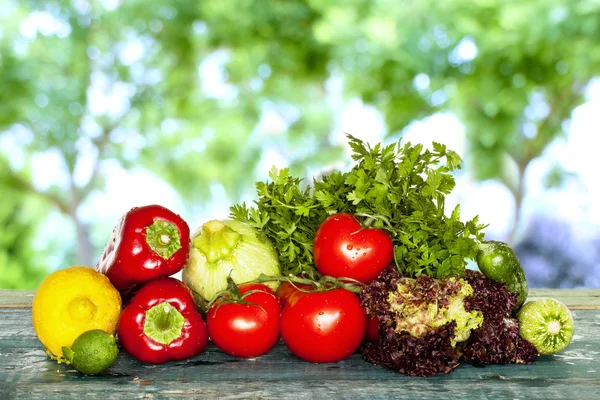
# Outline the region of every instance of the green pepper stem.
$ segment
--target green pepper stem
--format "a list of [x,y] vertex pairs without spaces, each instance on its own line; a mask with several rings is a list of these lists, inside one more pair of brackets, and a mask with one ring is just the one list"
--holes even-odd
[[173,256],[182,246],[181,245],[179,231],[176,225],[167,221],[155,220],[152,225],[146,226],[146,241],[150,248],[164,259],[167,260]]
[[162,330],[168,329],[172,323],[174,318],[171,313],[173,307],[167,303],[163,303],[162,311],[157,314],[155,318],[155,323],[156,327]]
[[182,331],[185,319],[181,313],[173,306],[168,302],[165,301],[151,308],[146,311],[143,330],[145,335],[159,343],[167,345],[181,336]]

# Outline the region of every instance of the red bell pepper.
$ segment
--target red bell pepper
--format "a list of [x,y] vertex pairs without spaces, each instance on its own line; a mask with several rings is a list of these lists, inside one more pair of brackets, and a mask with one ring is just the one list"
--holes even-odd
[[97,271],[106,275],[112,283],[122,294],[149,280],[172,275],[180,271],[186,263],[189,255],[190,237],[190,230],[188,224],[178,215],[166,208],[158,205],[149,205],[141,207],[135,207],[125,214],[114,229],[111,237],[96,267]]
[[161,364],[171,360],[183,360],[200,354],[206,347],[208,343],[208,335],[206,325],[197,311],[191,292],[184,283],[174,278],[162,278],[145,283],[121,314],[118,329],[118,339],[124,349],[132,356],[145,363]]

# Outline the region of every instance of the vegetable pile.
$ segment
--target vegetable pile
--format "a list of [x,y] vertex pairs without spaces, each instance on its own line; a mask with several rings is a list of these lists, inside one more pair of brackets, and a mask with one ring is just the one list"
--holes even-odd
[[[53,359],[71,364],[84,374],[104,373],[116,358],[113,333],[127,353],[144,363],[157,364],[199,356],[211,341],[218,349],[234,357],[247,358],[265,355],[281,338],[291,353],[306,362],[325,363],[341,361],[360,350],[365,360],[414,377],[452,372],[462,362],[474,364],[530,364],[538,354],[552,354],[564,349],[573,337],[573,317],[563,304],[553,299],[527,301],[528,285],[519,261],[508,244],[484,240],[484,226],[476,218],[462,223],[459,205],[450,214],[445,214],[445,197],[456,186],[451,172],[461,167],[458,154],[435,142],[432,151],[411,143],[372,147],[349,135],[355,165],[347,172],[335,170],[307,184],[284,169],[271,168],[268,181],[256,183],[258,198],[253,206],[242,204],[231,206],[231,219],[207,221],[191,235],[188,225],[178,214],[158,205],[136,207],[124,215],[115,228],[93,273],[97,286],[79,286],[77,300],[65,297],[58,314],[70,317],[59,323],[71,336],[52,335],[53,327],[42,318],[49,301],[34,299],[34,328]],[[51,293],[56,278],[48,277],[42,293]],[[466,269],[467,260],[476,260],[481,272]],[[75,336],[86,329],[95,331],[74,344]],[[82,326],[82,315],[101,324]],[[105,310],[112,310],[112,318],[98,318]],[[82,271],[73,270],[71,274],[75,281]],[[171,277],[182,271],[183,281]],[[104,326],[105,336],[96,332]]]

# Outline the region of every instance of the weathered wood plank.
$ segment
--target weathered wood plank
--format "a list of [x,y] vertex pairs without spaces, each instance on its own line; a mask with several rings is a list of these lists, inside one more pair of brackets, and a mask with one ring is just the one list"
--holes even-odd
[[433,398],[484,399],[490,398],[531,399],[535,398],[564,399],[576,394],[578,400],[597,399],[600,392],[600,312],[595,310],[578,310],[574,311],[576,331],[573,343],[561,354],[539,358],[533,365],[488,366],[482,369],[463,364],[451,374],[424,378],[407,377],[365,362],[358,353],[343,362],[327,364],[313,364],[300,361],[281,343],[266,355],[252,360],[236,359],[221,352],[212,345],[200,356],[181,362],[173,362],[158,366],[144,365],[122,352],[107,374],[93,377],[83,376],[67,366],[58,364],[48,359],[34,333],[31,323],[31,311],[26,309],[1,309],[0,317],[0,399],[80,398],[84,396],[115,399],[200,397],[233,399],[238,398],[255,398],[268,399],[286,397],[298,399],[329,398],[368,399],[391,398],[420,400]]
[[97,380],[71,386],[67,389],[58,385],[38,385],[31,387],[10,383],[6,385],[2,395],[8,399],[25,400],[48,399],[129,399],[260,399],[266,400],[288,398],[296,400],[333,399],[367,399],[371,400],[388,399],[408,400],[451,399],[469,400],[474,399],[526,399],[563,400],[575,395],[578,400],[597,400],[600,387],[599,381],[574,383],[569,380],[526,379],[508,380],[496,376],[483,380],[465,380],[424,381],[420,379],[404,380],[387,380],[375,381],[360,379],[310,382],[261,380],[257,381],[242,380],[217,382],[188,382],[184,380],[167,382],[147,383]]
[[[531,289],[529,298],[532,299],[542,297],[553,297],[563,302],[572,309],[600,309],[600,289]],[[0,308],[26,308],[31,307],[35,291],[4,290],[0,290]]]
[[2,289],[0,292],[0,308],[30,308],[32,304],[35,291],[29,290],[14,290]]
[[534,299],[544,297],[556,298],[564,303],[571,309],[577,310],[578,309],[593,309],[600,310],[600,289],[531,289],[529,295],[529,299]]

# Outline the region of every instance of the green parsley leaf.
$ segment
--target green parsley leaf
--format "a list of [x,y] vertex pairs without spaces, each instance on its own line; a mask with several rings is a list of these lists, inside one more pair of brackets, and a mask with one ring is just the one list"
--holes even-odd
[[232,218],[249,224],[266,235],[277,249],[284,274],[298,274],[304,271],[315,271],[312,249],[315,234],[319,226],[329,215],[342,212],[371,215],[376,219],[372,226],[387,229],[394,243],[395,261],[402,275],[414,277],[424,274],[438,278],[464,274],[467,259],[476,257],[476,242],[483,239],[483,226],[476,217],[464,223],[460,221],[460,207],[456,207],[448,218],[445,214],[445,197],[456,185],[451,172],[459,168],[462,161],[457,153],[438,143],[433,143],[433,151],[424,149],[422,144],[398,143],[385,146],[378,144],[372,147],[351,135],[347,135],[355,163],[351,170],[344,172],[335,170],[308,185],[298,178],[292,177],[287,168],[279,170],[274,166],[269,173],[270,182],[256,182],[258,198],[252,208],[243,203],[230,208]]

